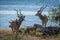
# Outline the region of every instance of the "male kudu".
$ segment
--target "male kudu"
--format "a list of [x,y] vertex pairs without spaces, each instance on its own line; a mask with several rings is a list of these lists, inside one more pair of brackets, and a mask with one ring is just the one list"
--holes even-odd
[[19,15],[17,10],[15,10],[17,13],[17,15],[19,19],[17,20],[18,19],[11,21],[13,22],[9,22],[12,24],[8,27],[12,27],[11,28],[13,32],[13,33],[17,31],[19,31],[19,29],[21,25],[24,20],[25,17],[22,13],[21,15],[21,10]]
[[48,21],[48,19],[46,15],[44,16],[42,15],[42,11],[47,7],[42,6],[39,11],[34,15],[37,16],[41,19],[42,23],[43,24],[41,25],[46,27],[46,25]]

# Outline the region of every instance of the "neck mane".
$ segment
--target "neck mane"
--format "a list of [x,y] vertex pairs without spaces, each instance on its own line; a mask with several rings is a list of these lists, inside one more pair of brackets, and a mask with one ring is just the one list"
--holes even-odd
[[19,25],[20,27],[23,21],[22,20],[22,19],[19,19],[19,23],[18,21]]

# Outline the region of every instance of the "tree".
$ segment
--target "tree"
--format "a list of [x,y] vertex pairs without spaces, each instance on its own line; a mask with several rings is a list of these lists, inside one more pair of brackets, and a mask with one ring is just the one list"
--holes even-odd
[[58,6],[54,6],[50,8],[49,13],[50,21],[53,22],[57,23],[59,20],[59,25],[60,23],[60,3]]

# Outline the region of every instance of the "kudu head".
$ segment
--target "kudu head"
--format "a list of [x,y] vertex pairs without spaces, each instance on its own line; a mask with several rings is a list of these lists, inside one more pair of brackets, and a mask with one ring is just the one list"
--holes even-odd
[[21,16],[19,19],[20,22],[24,21],[25,16]]
[[20,22],[24,21],[25,16],[22,14],[20,9],[19,8],[19,13],[16,9],[15,11],[17,12],[17,16],[18,16]]
[[37,12],[35,15],[36,16],[42,15],[41,14],[46,7],[44,6],[40,7],[40,10],[38,11]]

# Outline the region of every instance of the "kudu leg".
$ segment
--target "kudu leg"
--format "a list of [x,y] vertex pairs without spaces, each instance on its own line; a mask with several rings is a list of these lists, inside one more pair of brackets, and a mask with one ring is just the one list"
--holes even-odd
[[42,27],[45,27],[45,23],[43,21],[42,23]]

